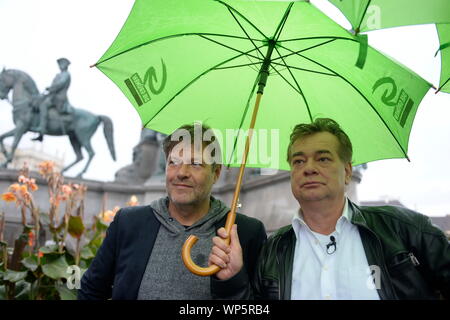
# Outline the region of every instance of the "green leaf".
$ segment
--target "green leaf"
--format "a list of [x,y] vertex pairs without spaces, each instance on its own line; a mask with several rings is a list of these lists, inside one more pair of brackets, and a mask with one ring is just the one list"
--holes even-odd
[[24,266],[28,269],[34,272],[38,267],[38,261],[36,256],[30,256],[25,258],[21,261]]
[[72,290],[68,289],[66,284],[62,283],[58,283],[56,284],[55,285],[56,289],[58,292],[60,296],[61,300],[77,300],[77,290],[75,289]]
[[11,270],[7,270],[4,274],[4,280],[7,281],[13,282],[17,282],[24,279],[27,275],[28,271],[26,271],[20,272]]
[[101,219],[97,219],[96,225],[96,229],[99,231],[106,231],[108,229],[108,225],[104,223]]
[[87,246],[86,246],[81,249],[80,255],[82,259],[90,259],[94,257],[96,257],[95,256],[91,249]]
[[15,296],[15,299],[20,300],[28,300],[30,299],[30,295],[31,285],[29,282],[22,280],[16,283],[15,291],[17,292]]
[[58,258],[46,264],[42,265],[42,269],[44,274],[53,279],[67,278],[68,276],[67,272],[67,267],[69,266],[64,255],[63,255]]
[[58,253],[58,245],[54,244],[46,246],[40,248],[39,251],[40,251],[45,254],[54,253]]
[[69,219],[68,231],[71,236],[77,239],[79,239],[82,235],[85,229],[81,216],[73,216],[71,215]]

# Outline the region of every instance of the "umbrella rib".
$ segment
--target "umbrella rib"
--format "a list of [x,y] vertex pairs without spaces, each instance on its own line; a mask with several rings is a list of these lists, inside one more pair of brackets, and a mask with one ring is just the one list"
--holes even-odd
[[278,40],[284,27],[291,10],[292,6],[293,6],[293,2],[291,2],[286,10],[284,15],[277,28],[274,35],[273,39],[275,39],[275,41],[279,41]]
[[237,10],[233,7],[228,4],[224,3],[223,1],[217,0],[216,0],[217,2],[222,4],[228,8],[230,11],[230,9],[237,13],[240,16],[246,21],[258,32],[266,39],[268,39],[268,37],[248,19]]
[[271,67],[285,82],[294,90],[299,94],[302,95],[302,92],[297,89],[294,85],[289,82],[290,81],[285,78],[287,77],[284,77],[272,64]]
[[[313,73],[324,75],[333,76],[338,76],[335,74],[327,73],[313,70],[301,68],[290,65],[289,64],[288,68],[295,69],[301,71]],[[272,64],[280,66],[285,66],[285,65],[280,63],[272,62]]]
[[373,0],[368,0],[367,5],[364,11],[363,10],[363,14],[360,21],[359,20],[359,24],[356,26],[356,30],[354,30],[356,34],[359,33],[361,26],[362,23],[366,14],[367,14],[367,11],[372,1]]
[[[282,57],[278,49],[278,48],[275,47],[275,49],[283,62],[288,71],[295,83],[303,99],[307,109],[311,124],[313,122],[312,119],[312,117],[309,105],[307,100],[297,81],[297,80],[292,73],[292,72],[289,67],[286,63],[285,59]],[[275,67],[274,69],[276,70]]]
[[[234,14],[230,8],[229,6],[228,9],[228,10],[236,22],[242,30],[247,37],[255,47],[256,48],[257,48],[256,44],[254,42],[250,37],[243,26],[241,24]],[[264,57],[263,53],[258,49],[257,49],[260,54]]]
[[[112,56],[98,62],[94,64],[94,66],[98,66],[100,64],[133,50],[152,43],[155,42],[172,38],[178,37],[195,35],[198,36],[215,36],[245,40],[250,40],[248,39],[250,38],[231,35],[222,34],[208,33],[186,33],[182,34],[179,34],[167,36],[147,41],[147,42],[137,45],[125,50],[115,54]],[[260,40],[254,39],[251,40],[259,41]]]
[[292,55],[312,49],[335,41],[337,39],[333,39],[329,40],[319,44],[306,48],[303,49],[295,52],[291,51],[293,53],[288,54],[284,56],[279,55],[281,56],[280,57],[272,60],[272,61],[288,57]]
[[[220,42],[209,38],[203,35],[199,34],[199,36],[205,39],[220,45],[224,47],[235,51],[245,55],[259,60],[262,61],[263,59],[257,56],[251,55],[235,48],[229,46]],[[255,44],[255,50],[256,48],[259,52],[259,48],[264,47],[262,46],[258,47],[257,48]],[[254,49],[251,50],[254,51]]]
[[324,39],[343,40],[347,40],[351,41],[358,42],[358,41],[352,38],[345,37],[329,36],[319,36],[315,37],[311,37],[295,38],[283,40],[279,41],[282,42],[287,42],[305,40],[309,40]]
[[[250,63],[238,65],[225,67],[221,67],[215,68],[215,70],[219,70],[226,69],[236,68],[248,66],[253,66],[259,64],[260,64],[260,62],[256,62],[254,63]],[[258,70],[253,68],[251,69],[256,70],[254,71],[258,72]]]
[[[403,153],[407,159],[409,159],[407,154],[398,140],[384,120],[376,109],[364,94],[348,80],[343,76],[333,70],[332,69],[325,66],[320,63],[309,58],[298,53],[297,54],[297,55],[314,63],[334,73],[340,78],[351,86],[370,106],[377,115],[380,120],[388,130],[391,135],[397,143]],[[293,52],[292,50],[281,45],[280,46],[286,50]]]
[[448,83],[449,83],[450,79],[449,77],[438,89],[436,92],[436,93],[440,92],[443,87]]
[[173,100],[174,99],[196,81],[202,77],[204,75],[213,70],[219,66],[227,63],[242,56],[243,56],[252,51],[254,51],[257,49],[252,49],[247,52],[237,55],[231,58],[221,62],[218,64],[206,70],[200,74],[192,80],[181,89],[170,99],[161,107],[159,111],[144,124],[143,127],[146,127],[150,121],[151,122],[167,105],[169,105]]
[[[222,46],[240,53],[244,53],[243,52],[239,50],[229,46],[220,42],[209,38],[202,35],[199,35],[203,38],[210,41]],[[251,57],[258,60],[262,61],[262,58],[252,55],[246,54],[244,55],[248,58]],[[254,71],[258,72],[258,70],[254,68],[251,69],[256,70]],[[248,40],[246,37],[245,40]],[[251,62],[251,59],[247,59],[250,60]]]

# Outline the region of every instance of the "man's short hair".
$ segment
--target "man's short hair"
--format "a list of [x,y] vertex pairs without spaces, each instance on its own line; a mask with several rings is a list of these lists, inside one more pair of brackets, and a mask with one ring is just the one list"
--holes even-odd
[[296,125],[292,132],[290,136],[290,141],[287,152],[287,160],[290,165],[291,158],[291,148],[294,143],[300,138],[312,135],[316,133],[324,132],[328,132],[335,136],[339,140],[339,145],[338,154],[340,159],[345,163],[352,161],[352,145],[350,140],[348,136],[342,129],[337,122],[332,119],[328,118],[316,118],[313,123],[304,123]]
[[[183,139],[179,140],[179,137],[184,137],[187,133],[189,136],[191,145],[195,144],[194,143],[195,139],[201,139],[203,149],[210,145],[210,144],[215,143],[215,145],[210,155],[212,159],[220,158],[220,162],[213,160],[212,166],[213,170],[221,164],[221,152],[219,143],[212,129],[208,126],[204,124],[200,123],[196,123],[192,124],[187,124],[182,126],[178,128],[164,139],[162,145],[166,160],[173,149],[176,145],[182,142],[187,142]],[[204,139],[207,131],[207,139]],[[199,138],[198,136],[201,131],[201,135]]]

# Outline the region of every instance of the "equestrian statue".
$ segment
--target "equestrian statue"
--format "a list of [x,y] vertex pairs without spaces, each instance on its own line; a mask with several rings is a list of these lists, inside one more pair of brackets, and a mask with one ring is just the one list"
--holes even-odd
[[[28,74],[20,70],[8,69],[3,69],[0,75],[0,99],[7,99],[13,107],[13,121],[16,127],[10,131],[0,135],[0,152],[4,154],[6,159],[0,166],[6,168],[13,158],[16,149],[23,135],[28,131],[38,133],[39,137],[32,139],[42,141],[44,135],[59,136],[68,136],[76,156],[75,160],[61,171],[65,172],[83,159],[82,148],[87,151],[89,158],[84,168],[76,177],[80,178],[86,172],[95,154],[91,144],[91,139],[101,122],[103,123],[104,135],[112,158],[116,160],[113,136],[113,124],[109,117],[102,115],[96,115],[86,110],[74,108],[67,100],[67,90],[70,84],[70,75],[68,71],[69,59],[61,58],[57,60],[61,71],[54,79],[51,86],[46,88],[46,93],[40,94],[34,81]],[[14,140],[10,152],[6,151],[3,143],[4,139],[12,136]],[[12,100],[9,100],[9,91],[12,91]]]

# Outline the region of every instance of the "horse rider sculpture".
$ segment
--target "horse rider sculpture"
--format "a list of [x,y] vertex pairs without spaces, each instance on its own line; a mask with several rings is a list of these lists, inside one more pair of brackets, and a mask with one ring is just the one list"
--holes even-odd
[[[70,109],[68,101],[67,92],[70,85],[71,78],[68,69],[70,62],[67,58],[59,58],[57,62],[61,72],[56,75],[52,82],[51,86],[46,88],[47,94],[44,95],[43,99],[38,99],[40,117],[39,118],[39,126],[37,130],[39,131],[39,136],[31,140],[43,141],[44,134],[47,132],[47,127],[48,109],[53,106],[55,107],[59,114],[65,114],[70,113]],[[62,131],[65,132],[64,124],[61,120]]]

